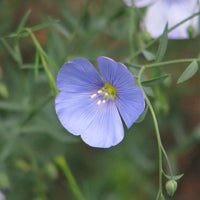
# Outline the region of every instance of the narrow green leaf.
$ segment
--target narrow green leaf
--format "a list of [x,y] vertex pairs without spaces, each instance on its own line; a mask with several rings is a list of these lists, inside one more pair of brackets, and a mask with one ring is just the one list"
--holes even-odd
[[156,62],[158,62],[162,61],[166,52],[168,43],[168,22],[165,27],[164,31],[161,37],[160,43],[157,54],[156,58]]
[[148,106],[147,105],[144,111],[135,122],[136,123],[141,123],[145,118],[148,110]]
[[4,47],[12,57],[14,60],[17,60],[15,53],[8,43],[7,43],[5,39],[1,38],[1,40],[0,40]]
[[24,28],[25,25],[31,12],[31,10],[28,10],[23,17],[17,29],[17,33],[18,32],[23,28]]
[[64,27],[60,24],[59,23],[55,23],[54,25],[53,23],[53,27],[67,39],[69,39],[71,36],[71,34],[67,31],[65,27]]
[[193,76],[195,75],[198,70],[198,65],[197,61],[193,61],[186,69],[179,78],[177,82],[178,84],[184,82],[189,79]]
[[45,59],[42,54],[40,54],[40,58],[42,62],[45,72],[49,82],[49,84],[55,96],[56,94],[57,96],[58,91],[55,80],[53,77],[53,76],[50,70],[49,70],[47,65]]
[[39,62],[39,53],[36,49],[35,59],[34,70],[35,76],[35,80],[38,80],[38,76]]
[[2,101],[1,99],[0,104],[0,110],[10,111],[15,112],[24,112],[28,110],[29,110],[28,104],[27,106],[25,103],[20,102],[16,102]]
[[7,88],[5,84],[0,82],[0,96],[4,97],[2,98],[7,98],[9,95]]
[[144,56],[147,61],[151,61],[155,60],[155,55],[149,51],[145,50],[142,52]]
[[159,84],[164,81],[168,76],[169,78],[169,75],[167,74],[164,75],[153,79],[151,79],[144,81],[141,82],[143,86],[147,87],[152,86]]
[[49,26],[54,24],[58,22],[58,20],[50,19],[52,20],[50,20],[46,22],[44,22],[40,24],[30,27],[31,31],[34,31],[42,29],[49,27]]
[[[52,20],[39,24],[35,25],[31,27],[25,28],[30,30],[32,31],[35,31],[46,28],[58,22],[58,20]],[[25,32],[19,33],[21,34],[14,32],[16,33],[12,33],[5,37],[6,38],[10,38],[21,37],[25,37],[29,35],[29,32]]]
[[172,177],[168,175],[163,172],[163,174],[167,179],[171,180],[172,179],[176,181],[177,181],[183,177],[185,175],[183,174],[177,175]]

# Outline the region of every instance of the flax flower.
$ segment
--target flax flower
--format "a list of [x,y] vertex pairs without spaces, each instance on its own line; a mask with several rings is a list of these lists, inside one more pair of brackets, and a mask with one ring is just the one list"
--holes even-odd
[[74,135],[80,135],[84,142],[93,147],[107,148],[117,144],[124,138],[124,130],[121,118],[122,117],[127,127],[130,128],[143,111],[145,106],[144,97],[142,91],[139,87],[134,85],[134,79],[132,75],[124,65],[106,57],[99,57],[97,61],[102,78],[92,64],[87,59],[83,58],[75,59],[64,64],[58,73],[57,82],[57,88],[61,91],[57,96],[55,102],[56,113],[61,123],[68,131]]
[[[199,0],[135,0],[134,3],[136,7],[141,7],[148,6],[146,12],[142,25],[143,29],[148,32],[149,32],[152,37],[156,38],[162,34],[164,30],[164,28],[167,22],[168,22],[168,27],[170,28],[187,18],[194,14],[194,13],[199,11]],[[198,24],[198,17],[194,17],[193,19],[189,20],[178,27],[169,33],[168,38],[173,39],[186,39],[190,37],[192,34],[192,36],[196,36],[198,32],[199,29]],[[131,6],[131,0],[124,0],[125,3],[129,6]],[[190,35],[188,32],[189,29],[192,30]]]

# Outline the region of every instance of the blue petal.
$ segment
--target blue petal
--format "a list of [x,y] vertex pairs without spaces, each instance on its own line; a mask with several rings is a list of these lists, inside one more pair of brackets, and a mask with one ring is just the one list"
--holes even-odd
[[[144,19],[144,28],[150,33],[153,38],[155,38],[161,35],[167,22],[168,22],[169,29],[170,28],[192,15],[196,12],[198,12],[198,9],[197,0],[181,0],[171,1],[167,0],[169,1],[158,1],[156,2],[148,8],[147,9],[146,15]],[[189,26],[193,26],[195,30],[195,35],[197,34],[198,30],[198,16],[184,23],[172,31],[168,34],[168,38],[173,39],[185,39],[189,37],[187,30]]]
[[111,100],[110,100],[103,104],[97,105],[96,108],[97,111],[93,119],[83,134],[81,134],[81,138],[82,138],[84,142],[93,147],[108,148],[117,144],[123,139],[124,135],[123,125],[118,111],[116,107],[115,102]]
[[[197,4],[197,0],[189,0],[191,1],[185,0],[181,0],[183,1],[175,1],[171,3],[171,5],[168,15],[169,28],[177,24],[183,20],[194,14],[194,13],[199,11],[199,7]],[[187,31],[189,26],[193,26],[195,33],[194,35],[196,35],[198,31],[198,21],[199,17],[197,15],[196,17],[190,20],[189,20],[178,27],[171,32],[169,34],[169,38],[172,39],[185,39],[189,37],[188,31]]]
[[55,102],[55,106],[57,115],[62,125],[70,132],[75,135],[79,135],[85,131],[92,120],[94,115],[96,114],[96,112],[95,108],[97,104],[97,100],[96,98],[92,99],[91,97],[91,93],[84,93],[64,92],[60,92],[57,96]]
[[133,123],[134,123],[144,110],[145,106],[145,102],[143,93],[141,89],[137,86],[132,86],[123,91],[117,91],[116,96],[116,103],[120,113],[127,127],[130,128]]
[[94,67],[87,59],[83,58],[79,58],[68,62],[63,65],[58,74],[57,79],[57,85],[58,89],[62,91],[79,92],[93,92],[103,87],[104,84],[100,76]]
[[109,58],[105,57],[98,57],[97,62],[98,60],[98,65],[101,73],[105,81],[107,82],[116,88],[120,90],[121,89],[132,86],[134,83],[134,79],[132,75],[129,71],[126,66],[121,63],[116,62],[113,60]]

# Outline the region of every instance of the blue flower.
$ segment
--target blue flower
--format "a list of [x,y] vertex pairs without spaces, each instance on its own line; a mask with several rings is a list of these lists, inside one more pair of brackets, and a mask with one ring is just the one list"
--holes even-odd
[[56,96],[55,104],[56,112],[61,123],[68,131],[74,135],[80,135],[83,141],[93,147],[107,148],[117,144],[124,138],[124,130],[121,118],[122,117],[127,127],[130,128],[143,111],[145,106],[144,97],[142,91],[138,86],[134,86],[134,79],[132,75],[124,65],[106,57],[98,57],[98,65],[103,78],[99,74],[92,64],[87,59],[83,58],[75,59],[64,64],[58,73],[57,82],[57,87],[61,92]]
[[[168,27],[170,28],[199,11],[199,0],[135,0],[134,2],[136,7],[140,7],[149,6],[147,9],[142,25],[142,27],[145,31],[149,32],[152,37],[156,38],[162,34],[164,30],[166,24],[168,21]],[[188,29],[192,30],[192,36],[196,36],[199,30],[198,25],[198,17],[194,17],[181,25],[169,33],[168,36],[169,39],[185,39],[189,38],[190,34],[188,34]],[[131,0],[124,0],[127,5],[131,7]]]

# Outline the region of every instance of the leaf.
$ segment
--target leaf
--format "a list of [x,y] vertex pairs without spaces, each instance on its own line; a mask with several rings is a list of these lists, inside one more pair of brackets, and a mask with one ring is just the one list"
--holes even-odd
[[156,62],[158,62],[162,61],[166,52],[168,43],[168,22],[165,27],[164,31],[161,37],[160,43],[157,54],[156,58]]
[[178,84],[184,82],[189,79],[193,76],[195,75],[198,70],[198,65],[197,61],[193,61],[186,69],[179,78],[177,82]]
[[54,25],[53,23],[53,27],[67,39],[69,39],[71,36],[71,34],[67,31],[65,27],[64,27],[60,24],[59,23],[55,23]]
[[149,51],[145,50],[142,52],[144,56],[147,61],[151,61],[155,60],[155,55]]
[[172,177],[164,173],[164,172],[163,170],[163,174],[167,179],[171,180],[172,179],[176,181],[180,179],[185,175],[183,174],[177,175]]
[[156,85],[161,83],[168,77],[170,76],[167,74],[164,75],[153,79],[151,79],[144,81],[141,82],[143,86],[147,87]]
[[46,28],[56,23],[58,23],[58,20],[50,19],[50,20],[37,25],[35,25],[31,27],[30,26],[31,31],[34,31]]
[[24,28],[25,25],[31,12],[31,10],[28,10],[23,17],[17,29],[17,33],[23,28]]
[[16,53],[10,46],[5,39],[1,38],[0,40],[5,48],[14,60],[18,63],[20,62],[20,59]]
[[35,80],[38,80],[38,75],[39,71],[38,73],[39,69],[38,71],[39,67],[39,53],[36,49],[35,59],[34,70],[35,76]]
[[143,112],[135,122],[135,123],[139,123],[143,121],[145,118],[148,110],[148,106],[146,106],[145,110]]

